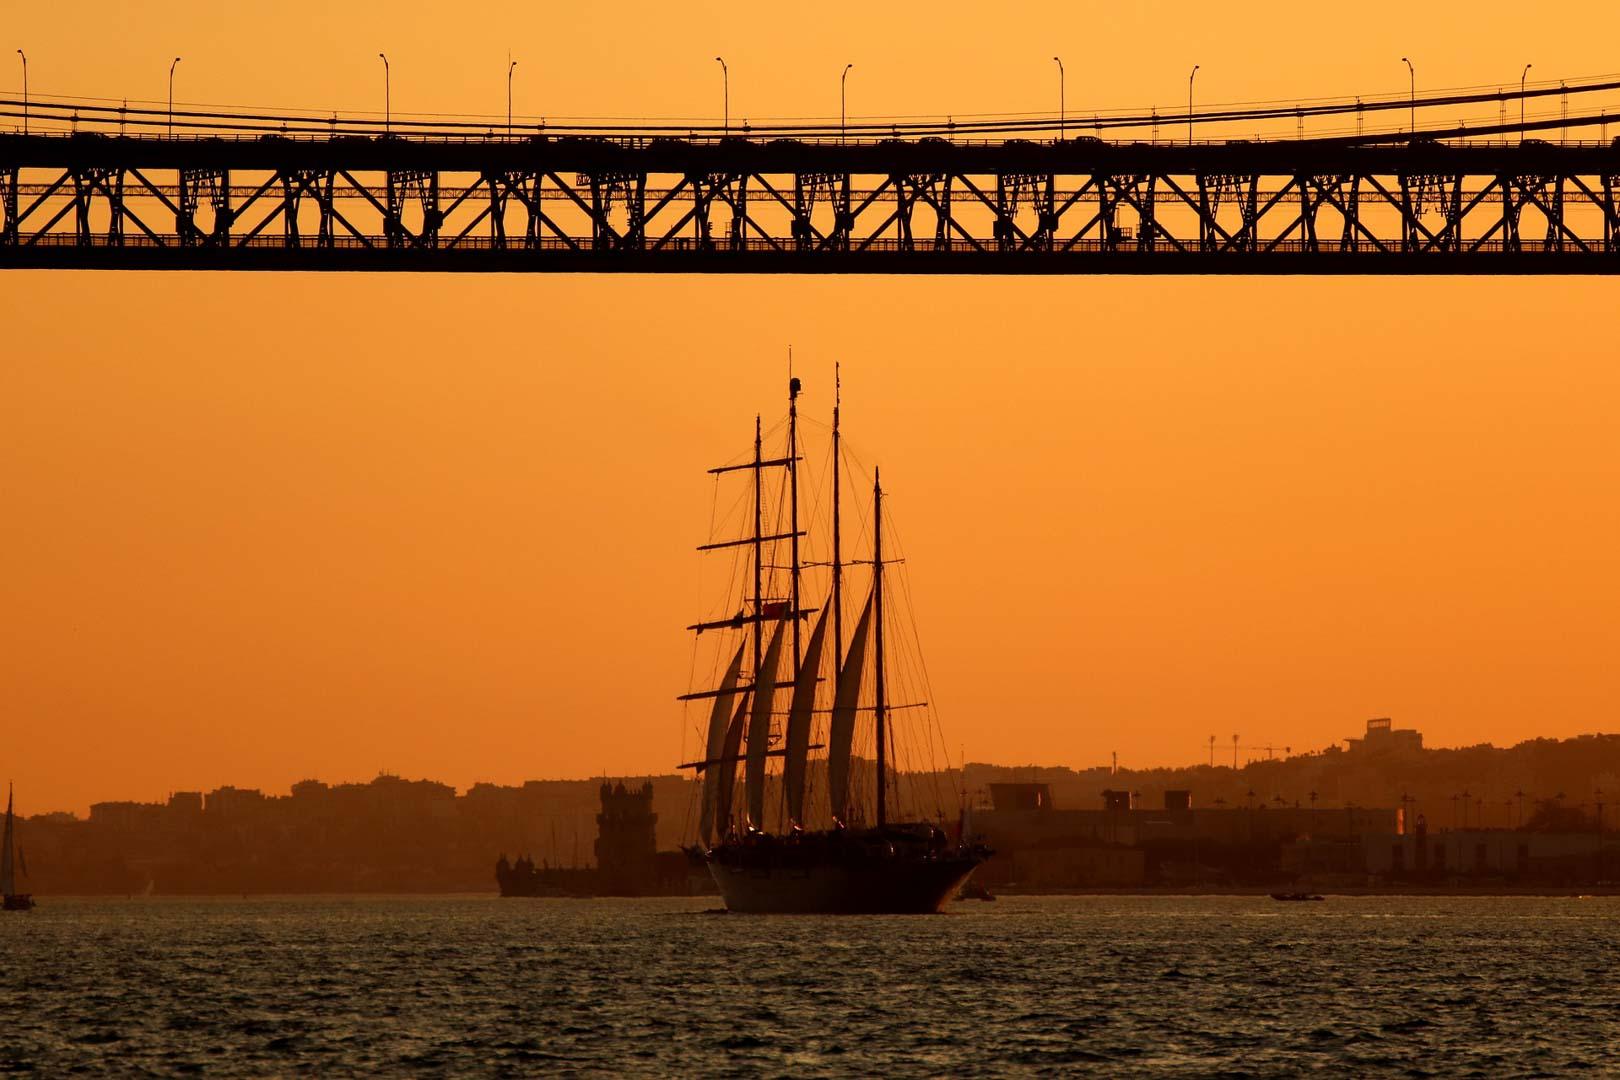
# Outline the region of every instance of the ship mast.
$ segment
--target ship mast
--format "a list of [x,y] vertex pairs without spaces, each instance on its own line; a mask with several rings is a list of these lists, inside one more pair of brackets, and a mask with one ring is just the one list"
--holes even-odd
[[757,685],[760,679],[763,643],[762,556],[763,548],[762,525],[762,446],[760,417],[756,414],[756,435],[754,447],[753,474],[754,485],[753,560],[754,579],[753,660],[753,682]]
[[841,381],[839,365],[835,363],[835,406],[833,411],[832,442],[833,499],[832,508],[832,586],[834,661],[834,672],[841,672],[843,664],[841,621],[842,607],[841,603],[842,579],[840,528],[840,480],[841,464],[840,431]]
[[[794,466],[796,455],[768,460],[763,457],[762,417],[756,415],[753,456],[740,463],[709,469],[714,476],[749,469],[753,474],[753,527],[739,538],[712,541],[697,548],[702,552],[748,547],[752,549],[752,609],[744,586],[743,607],[732,617],[699,621],[686,628],[699,633],[715,629],[741,629],[743,636],[719,688],[681,694],[678,701],[712,700],[703,758],[682,765],[704,775],[700,834],[706,845],[711,824],[724,834],[729,828],[730,787],[745,731],[744,720],[752,693],[755,707],[746,728],[749,750],[746,776],[751,820],[756,824],[764,817],[758,801],[764,779],[764,758],[786,753],[769,751],[768,711],[763,713],[767,727],[760,728],[761,698],[767,711],[777,680],[779,652],[786,627],[777,624],[768,654],[764,642],[765,619],[800,618],[799,611],[780,612],[777,604],[768,611],[765,599],[765,545],[792,539],[797,550],[800,530],[795,528],[788,533],[764,534],[764,469]],[[746,681],[739,683],[739,673],[751,644],[753,668]],[[742,705],[733,712],[732,705],[738,694],[744,695]],[[799,568],[795,549],[795,577]]]
[[787,454],[790,486],[791,580],[791,602],[794,664],[793,671],[796,681],[802,661],[800,617],[800,579],[801,571],[799,533],[799,502],[796,463],[798,459],[796,399],[800,391],[800,381],[791,375],[791,348],[789,354],[790,377],[789,382],[789,441]]
[[874,467],[874,509],[873,538],[874,614],[876,623],[875,694],[876,773],[877,777],[876,804],[876,825],[881,831],[886,825],[886,715],[883,589],[882,518],[882,494],[878,468]]

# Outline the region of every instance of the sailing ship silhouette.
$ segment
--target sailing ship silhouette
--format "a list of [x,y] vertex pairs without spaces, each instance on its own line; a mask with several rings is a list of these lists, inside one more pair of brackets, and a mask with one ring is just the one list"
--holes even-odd
[[[942,813],[936,821],[896,814],[895,711],[927,707],[927,702],[891,702],[890,561],[884,554],[884,498],[880,476],[873,470],[869,559],[846,561],[842,550],[844,450],[836,396],[831,434],[830,558],[823,564],[803,559],[800,492],[799,379],[790,377],[785,452],[768,458],[758,417],[751,459],[709,470],[714,475],[749,473],[751,525],[748,535],[703,544],[699,551],[746,553],[736,562],[742,601],[733,615],[687,627],[701,634],[718,631],[725,640],[718,657],[730,656],[718,687],[685,694],[681,701],[709,701],[701,759],[683,764],[702,775],[697,843],[688,853],[707,866],[731,911],[757,913],[936,913],[960,888],[989,852],[947,832]],[[845,639],[846,568],[868,566],[871,573],[852,633]],[[874,771],[869,804],[855,789],[857,732],[869,738]],[[830,570],[827,603],[819,609],[804,607],[804,573],[812,567]],[[806,800],[812,750],[826,750],[818,765],[825,782],[825,817],[813,814]],[[776,780],[782,801],[775,830],[767,821],[767,780]],[[827,716],[825,743],[811,744],[817,715]],[[784,692],[788,699],[785,730],[778,730],[776,701]],[[742,805],[736,804],[738,765],[742,765]],[[770,760],[781,759],[780,775],[769,776]],[[766,594],[785,584],[787,596]],[[869,712],[870,730],[857,721]],[[807,639],[802,628],[814,616]],[[776,520],[767,526],[767,506]]]

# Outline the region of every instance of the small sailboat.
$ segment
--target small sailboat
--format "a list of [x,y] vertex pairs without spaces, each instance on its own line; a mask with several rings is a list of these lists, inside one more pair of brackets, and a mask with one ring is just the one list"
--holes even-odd
[[[3,844],[0,848],[0,903],[5,911],[28,911],[36,906],[30,894],[18,893],[15,886],[15,862],[21,862],[20,852],[15,846],[13,803],[11,788],[8,783],[8,802],[4,821]],[[22,865],[26,877],[26,864]]]
[[[896,660],[915,665],[902,672],[906,692],[926,691],[926,676],[914,649],[896,648],[894,601],[907,593],[892,586],[885,549],[884,492],[875,470],[867,528],[868,558],[844,560],[840,477],[845,468],[836,397],[831,432],[830,515],[809,506],[808,520],[829,525],[821,538],[804,528],[800,502],[799,380],[790,377],[785,449],[767,456],[758,418],[750,458],[709,471],[717,475],[748,473],[751,490],[734,504],[743,520],[698,549],[733,555],[730,588],[714,616],[687,628],[719,639],[713,657],[718,683],[682,696],[708,713],[698,732],[699,760],[684,764],[702,777],[697,818],[700,843],[688,851],[707,866],[730,911],[750,913],[938,913],[989,853],[947,830],[941,785],[930,764],[944,758],[936,741],[918,751],[904,789],[894,755],[916,748],[916,741],[896,743],[895,712],[928,709],[926,700],[890,700]],[[846,638],[846,569],[859,566],[864,580],[852,606],[860,612]],[[807,538],[828,542],[824,559],[805,558]],[[919,738],[932,741],[940,731],[925,711]]]

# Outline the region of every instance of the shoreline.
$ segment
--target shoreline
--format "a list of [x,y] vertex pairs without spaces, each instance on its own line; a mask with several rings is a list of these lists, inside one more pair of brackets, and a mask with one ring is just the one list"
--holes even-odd
[[1161,887],[1083,888],[1056,890],[1007,888],[995,891],[997,897],[1062,896],[1232,896],[1269,897],[1276,892],[1302,892],[1325,896],[1352,897],[1451,897],[1528,897],[1567,898],[1620,896],[1620,884],[1577,886],[1486,886],[1448,885],[1426,886],[1407,884],[1356,886],[1332,885],[1313,886],[1308,884],[1289,883],[1268,887]]
[[[1620,883],[1580,887],[1530,886],[1517,887],[1452,885],[1425,887],[1408,885],[1315,887],[1294,884],[1269,887],[1146,887],[1043,889],[1006,888],[993,891],[994,898],[1128,897],[1244,897],[1269,900],[1275,892],[1298,892],[1336,898],[1384,897],[1571,898],[1620,897]],[[35,897],[43,904],[52,901],[169,901],[230,902],[290,900],[362,901],[367,900],[510,900],[516,907],[527,901],[558,900],[583,905],[599,900],[685,900],[713,902],[719,897],[707,895],[588,896],[501,897],[498,893],[481,891],[405,892],[195,893],[134,895],[110,893],[68,893]],[[971,898],[950,903],[973,904]]]

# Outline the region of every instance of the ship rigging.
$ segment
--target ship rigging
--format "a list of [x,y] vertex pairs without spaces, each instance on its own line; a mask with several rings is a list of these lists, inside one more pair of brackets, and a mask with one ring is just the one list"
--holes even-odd
[[[695,857],[707,863],[731,909],[742,911],[934,911],[968,876],[984,854],[947,835],[938,766],[917,771],[933,777],[933,820],[916,805],[900,807],[893,713],[899,708],[926,709],[926,700],[891,702],[891,640],[888,568],[894,561],[885,552],[884,494],[877,470],[872,474],[869,558],[849,560],[844,553],[843,474],[846,470],[837,379],[831,431],[830,549],[826,561],[804,559],[805,544],[815,539],[801,518],[800,379],[790,377],[785,451],[767,457],[764,431],[757,417],[750,459],[710,470],[718,478],[737,472],[749,472],[750,488],[735,517],[747,516],[747,532],[699,545],[701,552],[731,552],[733,581],[723,610],[736,614],[696,621],[688,629],[723,635],[715,654],[718,679],[680,698],[708,706],[699,759],[684,764],[701,776]],[[871,579],[852,632],[845,639],[846,568],[868,565]],[[827,570],[826,605],[806,606],[806,571]],[[856,755],[857,742],[871,747],[870,799],[863,797],[865,758]],[[784,729],[775,706],[781,689],[789,692]],[[742,803],[737,802],[737,766],[742,765]],[[825,716],[824,742],[813,741]],[[925,731],[932,766],[933,731]],[[782,760],[778,774],[768,768],[773,759]],[[781,798],[770,807],[773,784]],[[920,784],[911,783],[914,805]]]

